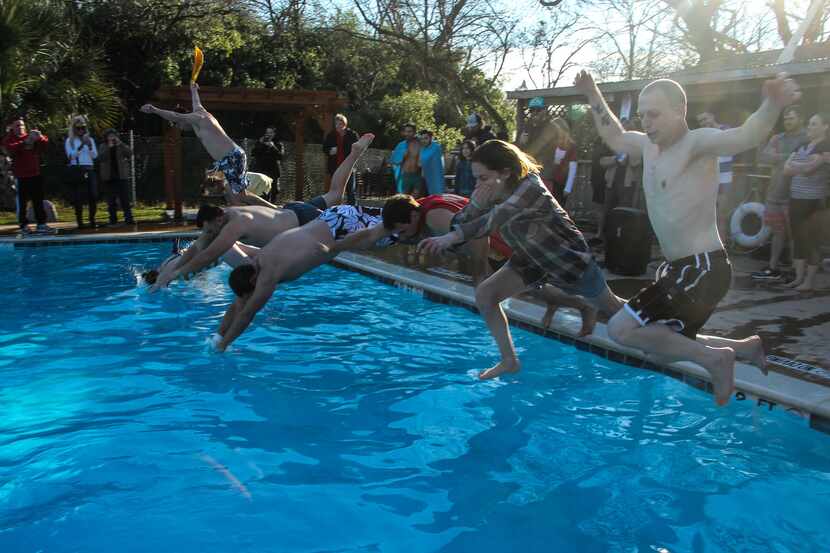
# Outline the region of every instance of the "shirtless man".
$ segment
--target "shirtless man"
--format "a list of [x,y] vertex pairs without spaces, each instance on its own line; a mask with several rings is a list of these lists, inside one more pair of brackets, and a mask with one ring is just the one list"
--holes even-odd
[[765,357],[760,337],[752,336],[741,341],[697,334],[728,290],[731,282],[731,266],[717,229],[716,204],[718,189],[718,156],[734,155],[759,145],[773,128],[782,109],[801,97],[795,84],[783,74],[763,85],[764,100],[761,106],[741,127],[724,130],[709,128],[689,130],[686,119],[686,95],[679,83],[666,79],[655,80],[642,90],[638,104],[644,132],[625,131],[607,105],[589,73],[582,71],[575,79],[576,90],[586,95],[600,136],[617,153],[643,157],[643,180],[649,217],[667,262],[658,269],[655,283],[640,291],[609,321],[608,332],[611,338],[624,345],[640,349],[665,361],[694,361],[709,372],[717,405],[727,404],[734,389],[734,364],[736,355],[748,359],[766,374]]
[[143,105],[140,109],[143,113],[155,114],[175,124],[184,130],[192,129],[200,140],[209,154],[215,161],[213,170],[222,171],[230,189],[228,197],[230,205],[256,205],[274,208],[274,205],[248,191],[247,158],[245,151],[235,143],[225,132],[216,118],[203,107],[200,101],[197,83],[191,82],[192,112],[184,114],[158,108],[150,104]]
[[170,271],[162,271],[150,291],[155,291],[180,276],[194,273],[215,263],[221,257],[231,252],[235,259],[235,266],[242,262],[237,258],[251,255],[254,250],[251,246],[263,247],[275,236],[287,230],[302,226],[318,217],[323,210],[341,203],[347,183],[354,165],[373,140],[374,134],[365,134],[353,146],[350,154],[336,170],[331,182],[331,188],[326,194],[314,198],[307,202],[288,202],[282,209],[257,206],[246,206],[223,208],[207,205],[201,207],[197,215],[196,225],[200,228],[204,228],[203,237],[187,250]]
[[[343,248],[335,249],[335,245],[350,235],[369,227],[381,226],[382,217],[380,208],[340,205],[324,211],[318,219],[302,227],[289,230],[273,238],[258,254],[252,263],[243,264],[231,272],[229,283],[237,297],[224,316],[217,334],[213,339],[213,346],[220,351],[224,351],[250,324],[257,312],[264,307],[280,283],[292,281],[318,266],[331,260]],[[364,244],[362,248],[385,247],[394,244],[397,238],[386,232],[383,238],[376,243]]]

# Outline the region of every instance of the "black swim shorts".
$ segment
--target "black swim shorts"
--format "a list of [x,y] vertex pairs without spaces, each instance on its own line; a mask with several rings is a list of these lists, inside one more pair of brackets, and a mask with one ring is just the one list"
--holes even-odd
[[639,322],[641,326],[657,322],[665,324],[693,340],[714,311],[717,305],[730,289],[732,273],[731,264],[725,251],[719,250],[685,257],[671,262],[665,262],[658,268],[654,283],[643,289],[627,302],[624,309]]
[[308,223],[318,218],[322,213],[328,207],[323,196],[317,196],[306,202],[293,201],[285,204],[282,209],[292,210],[297,215],[299,226],[303,226]]

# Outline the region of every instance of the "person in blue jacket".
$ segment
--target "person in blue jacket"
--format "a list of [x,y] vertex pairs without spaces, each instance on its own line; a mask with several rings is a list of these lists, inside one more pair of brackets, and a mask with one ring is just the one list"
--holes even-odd
[[418,139],[421,145],[420,158],[420,163],[422,170],[422,175],[426,183],[427,190],[427,194],[431,195],[436,194],[443,194],[445,185],[444,170],[444,161],[441,145],[433,140],[433,133],[428,130],[421,130],[418,134]]
[[400,130],[403,140],[397,144],[390,157],[389,161],[392,166],[397,193],[411,193],[420,188],[421,175],[418,161],[420,149],[420,144],[416,137],[416,126],[410,122],[402,125]]

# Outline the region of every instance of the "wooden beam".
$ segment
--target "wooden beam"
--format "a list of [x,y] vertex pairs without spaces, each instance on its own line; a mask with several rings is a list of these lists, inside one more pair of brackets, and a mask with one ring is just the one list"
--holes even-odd
[[295,158],[295,200],[299,201],[303,201],[303,190],[305,178],[304,153],[304,135],[306,119],[306,114],[305,110],[300,110],[295,116],[295,150],[294,154]]
[[174,219],[181,220],[183,216],[182,209],[182,153],[181,130],[176,126],[168,125],[164,131],[163,147],[164,165],[164,178],[166,202],[166,210],[174,210]]

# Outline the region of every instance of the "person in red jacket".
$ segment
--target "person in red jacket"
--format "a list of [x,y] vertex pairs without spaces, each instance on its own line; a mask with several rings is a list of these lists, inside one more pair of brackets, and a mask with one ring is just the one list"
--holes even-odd
[[27,132],[25,121],[22,117],[18,117],[11,121],[10,130],[1,143],[13,159],[11,171],[17,179],[18,208],[19,224],[22,233],[29,234],[27,215],[27,202],[32,202],[36,220],[38,233],[52,233],[57,231],[46,225],[46,213],[43,206],[44,198],[43,180],[40,171],[40,156],[48,143],[48,137],[35,128]]

